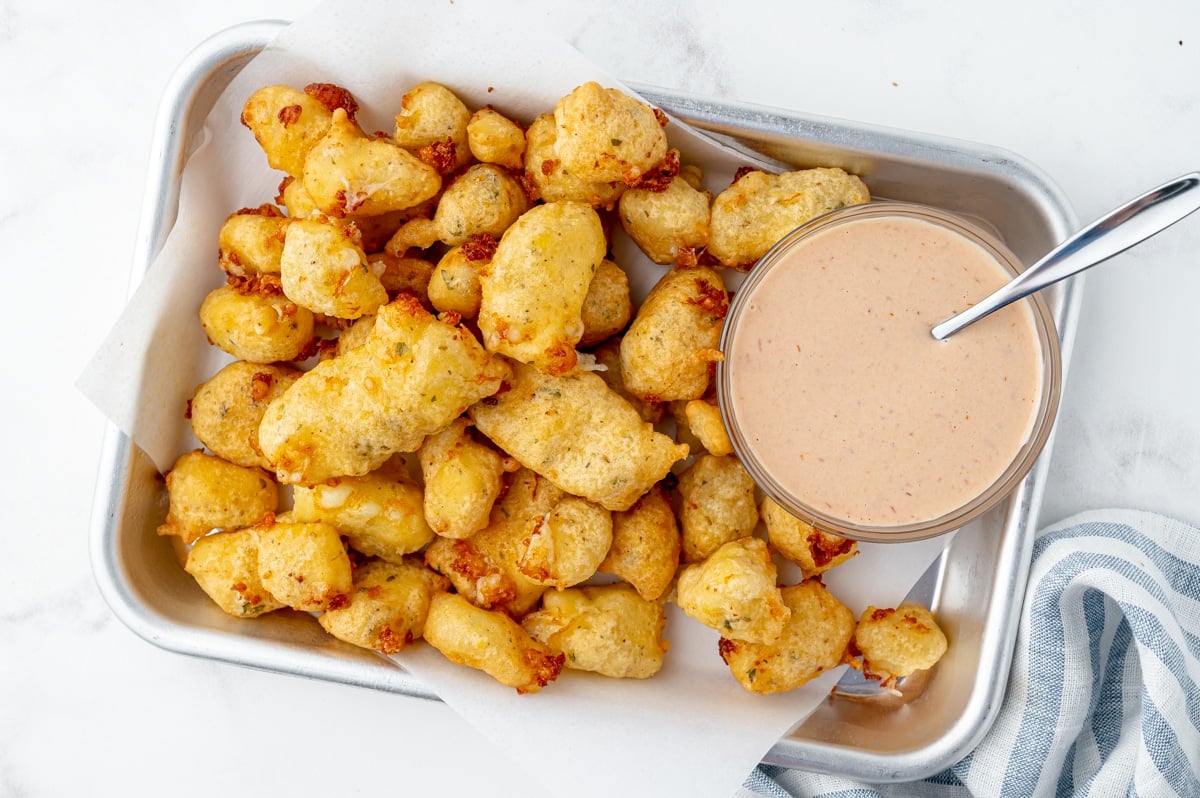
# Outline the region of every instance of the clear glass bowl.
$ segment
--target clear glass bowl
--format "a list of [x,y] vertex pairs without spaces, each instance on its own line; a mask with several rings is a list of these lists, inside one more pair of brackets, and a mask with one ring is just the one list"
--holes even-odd
[[[1001,502],[1029,472],[1049,437],[1057,411],[1061,388],[1061,358],[1059,340],[1048,305],[1036,294],[1022,301],[1030,303],[1042,364],[1041,394],[1030,431],[1006,469],[971,500],[927,520],[907,523],[874,525],[859,523],[818,510],[801,491],[780,483],[762,464],[729,398],[735,376],[729,363],[717,364],[717,393],[723,419],[738,458],[764,492],[787,511],[825,531],[858,540],[897,542],[933,537],[961,527]],[[817,233],[858,220],[881,217],[914,219],[933,224],[979,245],[1014,277],[1024,267],[998,238],[965,218],[932,207],[892,201],[875,201],[826,213],[793,231],[780,241],[758,261],[735,294],[727,316],[721,342],[722,351],[728,352],[757,285],[783,260],[785,255]]]

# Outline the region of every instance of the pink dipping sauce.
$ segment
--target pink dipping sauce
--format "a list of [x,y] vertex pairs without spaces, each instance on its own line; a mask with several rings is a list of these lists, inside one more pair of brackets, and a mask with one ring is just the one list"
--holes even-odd
[[921,219],[887,215],[849,220],[808,234],[784,250],[760,280],[748,282],[735,326],[728,331],[725,352],[725,408],[764,475],[813,511],[855,525],[884,528],[938,519],[979,497],[1008,469],[1028,439],[1039,415],[1043,393],[1043,353],[1029,303],[1016,303],[940,342],[931,337],[930,328],[1007,282],[1013,276],[989,251],[960,233]]

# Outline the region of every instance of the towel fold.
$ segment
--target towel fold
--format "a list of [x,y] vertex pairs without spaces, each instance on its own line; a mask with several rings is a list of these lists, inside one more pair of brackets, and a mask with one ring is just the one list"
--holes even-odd
[[737,798],[811,796],[846,798],[1009,796],[1137,796],[1198,798],[1200,789],[1200,529],[1160,515],[1128,509],[1086,512],[1040,531],[1035,542],[1029,580],[1005,700],[996,721],[976,750],[947,770],[920,782],[879,785],[763,765],[749,775]]

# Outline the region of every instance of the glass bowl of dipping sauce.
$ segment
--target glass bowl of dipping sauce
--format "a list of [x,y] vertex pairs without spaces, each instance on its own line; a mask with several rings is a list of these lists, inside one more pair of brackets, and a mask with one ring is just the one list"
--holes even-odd
[[722,416],[739,459],[765,493],[793,514],[826,531],[859,540],[894,542],[932,537],[959,528],[1002,501],[1028,473],[1049,436],[1059,400],[1061,373],[1059,342],[1050,311],[1039,294],[1026,298],[974,323],[942,342],[933,338],[930,328],[998,289],[1021,270],[1020,262],[995,236],[955,214],[911,203],[876,201],[827,213],[790,233],[760,259],[734,296],[722,335],[716,387]]

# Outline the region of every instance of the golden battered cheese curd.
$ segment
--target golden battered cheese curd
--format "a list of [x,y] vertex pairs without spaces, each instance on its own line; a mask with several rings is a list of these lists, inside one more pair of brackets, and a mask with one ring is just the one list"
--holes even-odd
[[581,498],[565,495],[533,528],[518,548],[518,568],[533,581],[560,589],[579,584],[591,578],[596,572],[611,546],[613,525],[610,511]]
[[862,668],[869,675],[887,680],[910,675],[915,672],[933,667],[948,649],[947,637],[927,608],[913,603],[905,603],[894,609],[879,609],[869,605],[863,612],[854,631],[854,646],[862,656]]
[[760,694],[780,693],[794,689],[844,662],[854,625],[853,613],[832,595],[818,579],[810,579],[798,584],[781,588],[781,595],[791,614],[781,635],[772,642],[748,642],[723,637],[719,643],[719,651],[735,679],[748,691]]
[[186,452],[177,459],[165,476],[169,510],[164,521],[157,529],[159,535],[179,537],[184,543],[190,543],[216,529],[236,529],[252,525],[279,508],[278,486],[264,469],[236,465],[201,450]]
[[385,251],[366,254],[369,270],[378,277],[388,295],[393,297],[401,293],[413,294],[423,305],[429,305],[428,289],[435,267],[433,263],[423,257],[405,256],[397,256]]
[[487,526],[466,539],[455,540],[438,536],[425,551],[426,562],[434,569],[450,578],[456,591],[474,604],[486,609],[500,609],[517,619],[528,613],[548,588],[520,571],[518,562],[525,540],[565,495],[560,489],[528,469],[521,469],[513,473],[503,498],[494,506]]
[[674,264],[685,250],[698,251],[707,246],[709,239],[711,193],[693,187],[683,175],[675,175],[663,192],[646,189],[629,189],[620,197],[618,217],[622,228],[651,260],[659,264]]
[[452,662],[481,670],[501,683],[514,688],[520,693],[536,693],[559,676],[565,656],[551,652],[549,648],[533,639],[514,621],[503,613],[478,608],[458,594],[438,593],[432,599],[424,630],[424,638]]
[[554,111],[556,140],[555,151],[565,170],[582,180],[594,182],[623,182],[631,185],[661,162],[667,155],[667,137],[659,117],[650,106],[616,89],[602,87],[597,82],[586,82],[557,102]]
[[471,152],[468,140],[468,126],[472,116],[470,111],[451,89],[436,82],[424,82],[407,91],[401,99],[401,110],[394,118],[395,125],[393,139],[398,145],[415,154],[424,148],[450,144],[453,154],[442,153],[438,157],[443,159],[443,174],[457,170],[471,161]]
[[612,260],[605,258],[599,265],[588,287],[581,311],[583,332],[578,344],[582,347],[594,346],[621,332],[628,324],[634,312],[627,273]]
[[621,370],[627,390],[645,401],[653,403],[701,398],[708,389],[715,363],[722,357],[718,348],[729,301],[723,279],[714,269],[698,267],[676,267],[665,273],[651,290],[637,312],[621,343]]
[[261,364],[296,360],[309,351],[314,339],[315,320],[312,312],[285,296],[276,284],[250,281],[236,285],[224,285],[210,292],[200,305],[199,316],[202,327],[209,341],[236,359]]
[[557,375],[571,371],[578,360],[575,348],[583,334],[582,308],[591,282],[608,248],[599,217],[591,207],[579,202],[553,202],[532,207],[504,233],[489,263],[480,271],[481,301],[477,322],[486,348]]
[[710,238],[707,251],[727,267],[747,270],[785,235],[806,222],[829,211],[870,201],[869,190],[860,178],[837,168],[817,168],[774,175],[759,171],[747,172],[717,196],[712,204]]
[[632,586],[642,598],[652,601],[662,598],[667,592],[680,565],[681,539],[675,514],[661,485],[655,485],[628,510],[613,513],[612,543],[598,570],[619,577]]
[[451,247],[440,259],[431,276],[428,288],[429,301],[438,311],[451,311],[457,313],[464,319],[474,319],[478,316],[482,300],[480,273],[490,261],[494,247],[489,247],[485,257],[471,257],[482,253],[468,245]]
[[226,613],[236,618],[254,618],[286,606],[283,602],[276,600],[262,583],[258,561],[258,543],[251,528],[214,533],[198,539],[188,552],[185,569],[196,581],[202,590]]
[[455,539],[467,538],[487,526],[495,502],[501,493],[504,459],[500,453],[478,441],[471,435],[469,419],[459,418],[440,431],[427,437],[418,452],[424,484],[423,509],[426,521],[437,535]]
[[676,589],[676,602],[683,612],[703,624],[718,631],[724,638],[770,644],[782,635],[791,614],[776,583],[777,571],[764,541],[755,537],[748,537],[726,543],[704,561],[684,568],[679,576]]
[[558,376],[546,374],[530,366],[514,362],[508,389],[471,407],[469,413],[479,430],[521,464],[540,474],[566,492],[592,501],[610,510],[627,510],[635,501],[668,473],[672,465],[688,455],[687,445],[679,445],[644,421],[630,404],[609,389],[602,379],[589,371]]
[[390,462],[378,470],[359,477],[339,477],[311,486],[294,485],[292,515],[298,522],[325,521],[347,538],[351,547],[362,553],[395,563],[402,562],[405,555],[418,551],[433,539],[433,532],[424,518],[422,489],[407,479],[400,468],[389,468]]
[[569,669],[589,671],[613,678],[650,678],[661,669],[669,644],[661,637],[667,620],[662,603],[644,599],[629,585],[614,584],[602,586],[587,586],[546,593],[542,609],[524,617],[520,624],[534,639],[548,646],[553,653],[565,655],[564,666]]
[[265,154],[269,167],[281,170],[294,177],[300,177],[307,154],[329,129],[333,108],[340,107],[353,118],[357,105],[349,93],[327,84],[311,84],[303,91],[288,86],[274,85],[260,88],[248,98],[243,107],[241,120],[252,132]]
[[[429,217],[435,203],[432,198],[408,208],[375,215],[364,215],[356,213],[347,213],[338,217],[348,223],[352,222],[359,231],[362,248],[369,254],[382,250],[389,240],[404,223],[418,216]],[[282,180],[276,201],[286,206],[288,218],[297,219],[326,215],[306,191],[302,180],[290,178]]]
[[682,532],[682,549],[685,562],[698,562],[707,557],[727,542],[752,535],[759,521],[759,514],[755,496],[755,483],[738,460],[732,455],[719,457],[707,454],[696,459],[679,477],[678,492],[680,499],[679,519]]
[[268,519],[253,528],[258,548],[259,576],[263,586],[279,601],[295,609],[305,611],[323,610],[334,604],[352,589],[352,566],[337,530],[332,525],[319,521],[306,523]]
[[353,569],[352,586],[344,601],[318,615],[319,624],[330,634],[343,641],[387,655],[395,654],[422,637],[426,618],[433,595],[448,590],[449,581],[425,567],[417,558],[406,558],[398,563],[371,561]]
[[791,514],[767,496],[761,504],[760,513],[765,525],[770,546],[783,557],[799,566],[805,579],[816,576],[853,558],[859,551],[857,542],[817,529],[810,524]]
[[439,430],[480,399],[497,391],[509,372],[505,363],[487,354],[468,330],[436,319],[413,296],[403,294],[380,310],[366,342],[342,355],[321,362],[302,376],[286,393],[269,406],[259,430],[260,445],[283,483],[312,485],[339,476],[360,476],[373,470],[397,452],[414,452],[426,436]]
[[472,155],[481,162],[495,164],[514,171],[522,169],[525,146],[525,133],[520,125],[492,108],[486,107],[474,112],[468,122],[467,129],[468,145]]
[[[601,377],[608,387],[635,408],[643,420],[655,424],[662,420],[664,413],[664,405],[660,403],[648,403],[628,391],[625,386],[620,364],[620,346],[622,338],[618,335],[610,338],[600,345],[590,349],[589,354],[594,358],[596,367],[593,372]],[[679,443],[687,443],[682,439],[677,437]]]
[[388,296],[378,276],[372,270],[365,254],[360,246],[355,228],[323,217],[292,221],[287,227],[280,266],[283,290],[289,299],[315,312],[338,318],[351,319],[373,314],[388,301]]
[[564,167],[556,151],[556,127],[553,115],[546,114],[536,117],[526,132],[526,146],[524,158],[525,181],[532,198],[540,199],[546,202],[565,201],[583,202],[597,208],[609,209],[613,208],[626,188],[625,184],[586,180]]
[[488,234],[497,239],[529,208],[529,201],[519,183],[502,168],[489,164],[477,164],[469,167],[446,187],[438,201],[433,220],[438,239],[449,246],[457,246],[480,234]]
[[333,113],[328,131],[310,150],[305,159],[302,174],[304,189],[323,213],[333,216],[357,215],[372,216],[412,208],[435,196],[442,187],[441,177],[436,170],[393,142],[368,136],[339,108]]
[[684,406],[684,417],[687,428],[710,454],[718,456],[733,454],[733,447],[722,419],[719,407],[712,402],[702,399],[688,400]]
[[197,388],[189,404],[189,416],[191,427],[198,440],[212,453],[236,465],[251,467],[270,468],[270,464],[262,454],[258,442],[258,429],[267,406],[300,377],[300,370],[286,365],[257,364],[234,360]]
[[247,278],[265,274],[278,274],[280,270],[280,259],[283,251],[284,229],[288,221],[274,205],[264,204],[257,208],[240,210],[227,218],[218,234],[219,264],[224,271],[233,276]]
[[340,356],[362,345],[369,337],[374,326],[375,320],[375,315],[365,315],[356,320],[340,332],[336,341],[335,356]]

